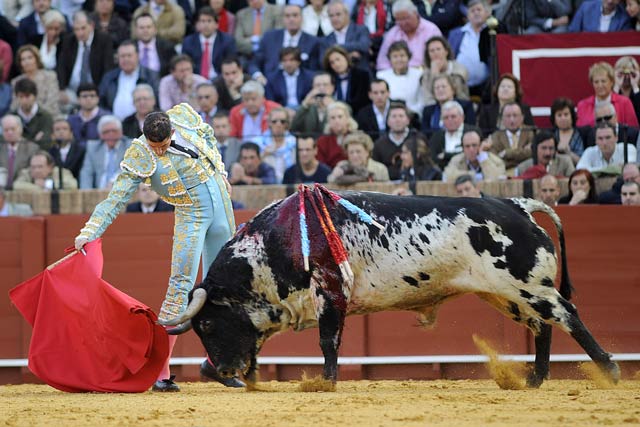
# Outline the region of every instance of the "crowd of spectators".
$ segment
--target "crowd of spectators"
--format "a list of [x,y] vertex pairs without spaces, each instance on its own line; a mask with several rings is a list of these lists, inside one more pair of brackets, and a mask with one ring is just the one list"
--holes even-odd
[[[521,1],[522,10],[513,7],[514,2],[481,0],[303,0],[99,0],[83,2],[60,0],[0,1],[0,187],[12,190],[109,189],[132,138],[139,136],[145,115],[187,101],[214,130],[232,185],[247,185],[311,182],[351,183],[381,181],[407,182],[414,192],[417,180],[442,180],[462,189],[459,194],[481,195],[476,182],[541,178],[541,198],[550,203],[632,203],[637,199],[638,125],[640,114],[640,68],[634,56],[620,57],[615,64],[596,62],[582,78],[589,79],[594,91],[576,103],[560,94],[551,106],[551,129],[537,129],[518,78],[507,72],[491,85],[488,19],[493,15],[502,20],[497,31],[513,31],[514,15],[523,16],[517,31],[528,34],[543,33],[632,31],[640,29],[638,0]],[[607,198],[595,194],[594,176],[620,176]],[[559,197],[558,177],[569,177],[569,195]],[[145,194],[142,212],[155,212],[158,202]]]

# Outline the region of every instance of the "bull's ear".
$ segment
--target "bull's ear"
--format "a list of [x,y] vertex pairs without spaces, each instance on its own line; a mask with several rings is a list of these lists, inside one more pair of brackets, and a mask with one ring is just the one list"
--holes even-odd
[[211,320],[204,320],[200,321],[200,327],[203,332],[210,332],[213,328],[213,321]]

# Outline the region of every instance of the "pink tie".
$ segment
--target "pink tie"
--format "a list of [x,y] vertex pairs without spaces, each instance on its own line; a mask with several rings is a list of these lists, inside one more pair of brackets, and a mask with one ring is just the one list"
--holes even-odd
[[209,79],[211,61],[210,60],[209,48],[210,42],[207,40],[205,40],[204,45],[204,50],[202,54],[200,72],[201,75],[206,78]]

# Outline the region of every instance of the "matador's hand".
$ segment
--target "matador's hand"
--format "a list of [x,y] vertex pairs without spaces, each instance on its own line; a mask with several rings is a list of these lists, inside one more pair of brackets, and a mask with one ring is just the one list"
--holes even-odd
[[76,236],[74,247],[75,245],[75,249],[79,251],[83,249],[84,245],[85,245],[88,243],[88,239],[86,237],[82,236],[78,236],[77,238]]

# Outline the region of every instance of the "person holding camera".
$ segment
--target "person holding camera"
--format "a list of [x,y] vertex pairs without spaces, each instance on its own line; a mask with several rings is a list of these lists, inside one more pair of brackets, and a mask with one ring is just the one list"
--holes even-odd
[[[13,189],[17,191],[50,191],[54,189],[74,190],[78,188],[78,183],[69,170],[63,168],[61,173],[55,163],[53,156],[46,151],[40,150],[30,157],[29,168],[22,169],[13,184]],[[62,177],[62,186],[61,184],[60,177]]]
[[625,56],[618,59],[615,64],[614,71],[614,86],[613,91],[618,94],[628,97],[632,102],[636,116],[640,122],[640,67],[636,59],[631,56]]
[[319,71],[313,78],[312,88],[304,98],[291,124],[291,130],[293,133],[302,132],[318,135],[322,134],[327,123],[327,115],[326,111],[328,106],[335,101],[332,95],[335,91],[335,81],[333,76],[329,72],[323,71]]

